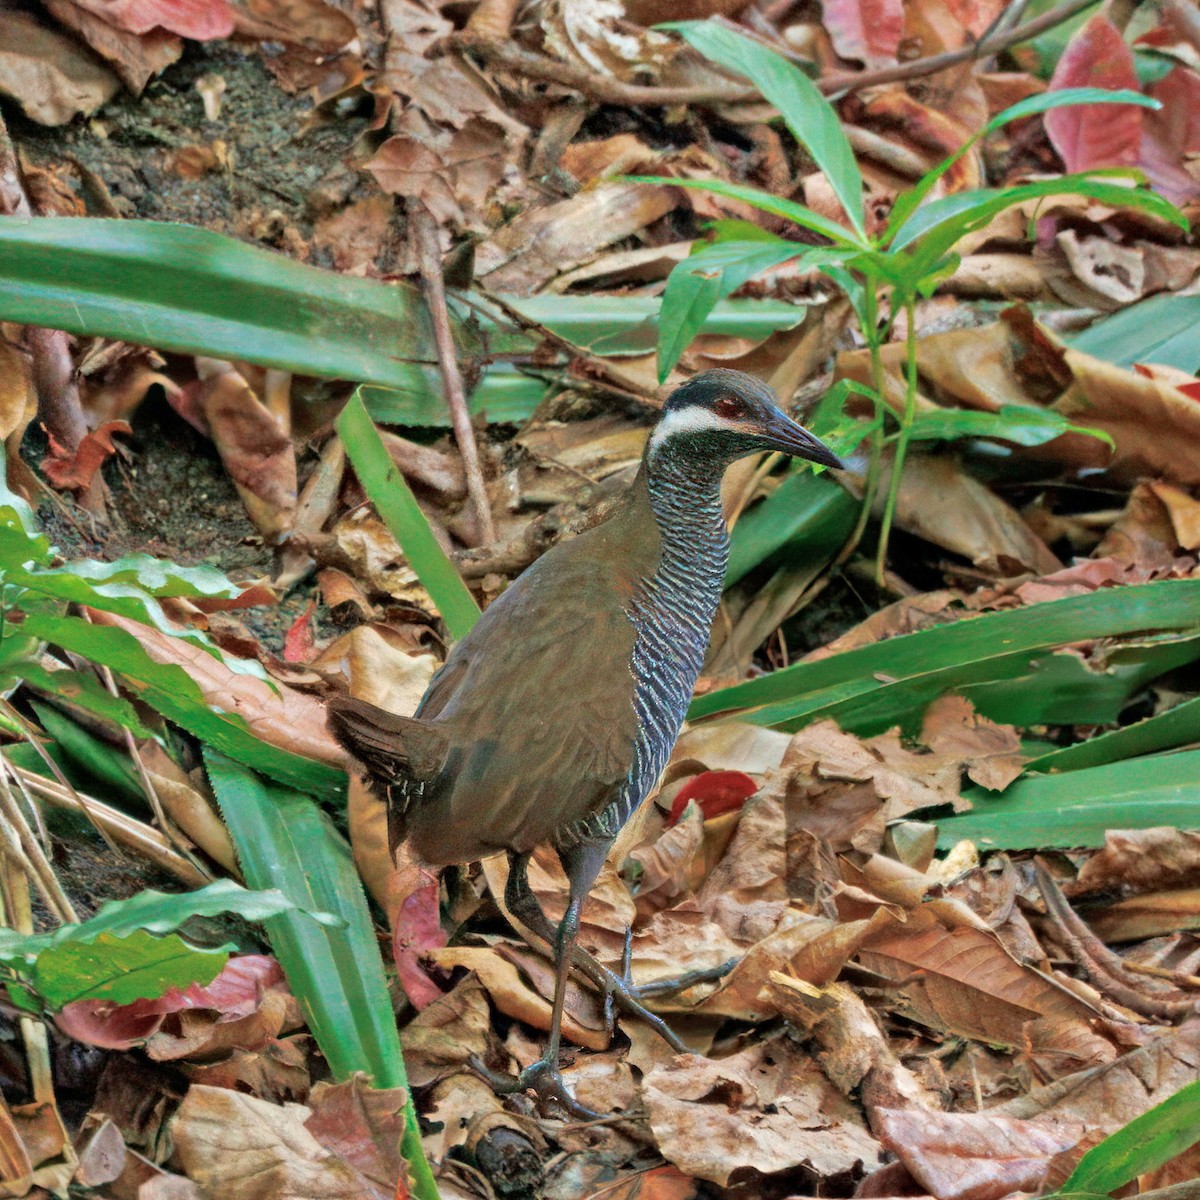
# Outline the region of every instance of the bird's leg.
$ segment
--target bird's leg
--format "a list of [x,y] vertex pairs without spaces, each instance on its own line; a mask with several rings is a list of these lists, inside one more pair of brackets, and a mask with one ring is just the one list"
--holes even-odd
[[[661,1017],[647,1009],[641,998],[648,995],[670,994],[695,984],[721,978],[733,968],[737,960],[731,960],[715,968],[705,968],[671,979],[640,986],[633,984],[627,973],[618,975],[601,964],[583,948],[576,945],[572,948],[571,963],[601,991],[605,998],[606,1012],[612,1005],[643,1020],[678,1053],[688,1053],[688,1048]],[[527,872],[529,856],[512,854],[509,863],[510,868],[505,893],[505,903],[510,912],[537,937],[553,948],[556,938],[555,927],[545,913],[528,883]]]
[[[608,846],[601,843],[583,843],[559,853],[571,883],[568,904],[557,930],[549,940],[553,946],[556,967],[555,986],[547,1048],[542,1058],[527,1068],[515,1079],[485,1070],[481,1072],[498,1092],[535,1091],[540,1099],[553,1099],[569,1113],[579,1119],[592,1120],[601,1116],[577,1102],[567,1089],[559,1068],[561,1029],[567,987],[582,906],[604,861]],[[527,854],[513,857],[514,869],[519,861],[523,870]],[[481,1064],[474,1062],[473,1066],[479,1072]]]

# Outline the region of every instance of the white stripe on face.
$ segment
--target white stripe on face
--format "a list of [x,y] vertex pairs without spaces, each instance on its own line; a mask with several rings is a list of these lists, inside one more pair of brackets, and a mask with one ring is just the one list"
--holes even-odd
[[706,431],[724,430],[731,431],[745,431],[744,423],[722,418],[709,409],[696,405],[674,410],[665,415],[654,430],[649,440],[649,450],[652,456],[671,438],[683,434],[696,434]]

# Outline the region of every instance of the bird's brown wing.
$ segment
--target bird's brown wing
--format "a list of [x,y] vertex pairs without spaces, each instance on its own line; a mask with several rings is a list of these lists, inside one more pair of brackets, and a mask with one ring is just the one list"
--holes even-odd
[[631,662],[635,631],[622,606],[628,592],[610,561],[590,555],[587,535],[536,562],[486,613],[454,651],[422,704],[422,717],[436,709],[435,725],[448,733],[451,748],[437,796],[415,816],[417,850],[430,861],[465,861],[501,849],[525,850],[549,838],[560,827],[600,811],[615,798],[632,765],[637,730]]

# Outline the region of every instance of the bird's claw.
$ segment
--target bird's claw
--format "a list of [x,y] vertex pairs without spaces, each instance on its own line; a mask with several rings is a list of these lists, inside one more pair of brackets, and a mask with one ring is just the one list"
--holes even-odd
[[580,1120],[599,1120],[602,1115],[579,1103],[569,1092],[556,1063],[547,1058],[541,1059],[527,1067],[517,1077],[496,1071],[486,1066],[478,1055],[472,1054],[468,1060],[470,1066],[478,1074],[500,1095],[513,1094],[532,1090],[538,1098],[540,1108],[548,1101],[553,1101],[570,1116]]

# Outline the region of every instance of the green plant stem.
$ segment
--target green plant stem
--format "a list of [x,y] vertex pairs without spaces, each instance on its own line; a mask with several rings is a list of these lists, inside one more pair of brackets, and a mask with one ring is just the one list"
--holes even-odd
[[871,439],[870,456],[864,484],[862,500],[856,525],[833,565],[839,566],[848,560],[860,544],[870,517],[878,484],[885,433],[883,419],[886,408],[883,389],[885,384],[878,327],[878,304],[877,281],[869,277],[864,282],[863,311],[861,315],[862,331],[868,345],[871,364],[872,384],[876,392],[877,415],[880,419]]
[[909,293],[904,301],[907,324],[906,337],[906,385],[904,409],[895,445],[887,498],[881,523],[876,563],[875,580],[878,587],[883,588],[888,544],[896,509],[904,462],[915,417],[917,386],[917,363],[915,313],[915,297]]

